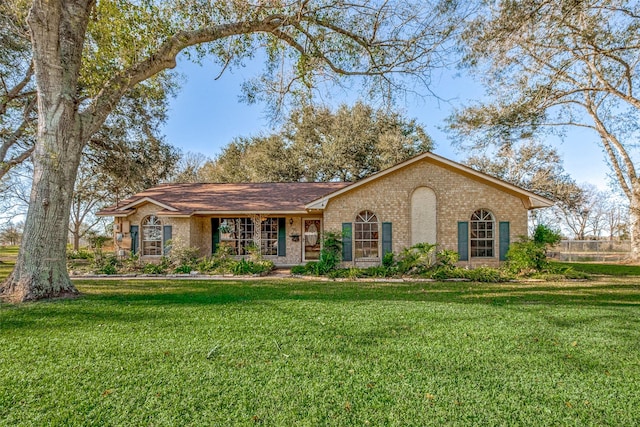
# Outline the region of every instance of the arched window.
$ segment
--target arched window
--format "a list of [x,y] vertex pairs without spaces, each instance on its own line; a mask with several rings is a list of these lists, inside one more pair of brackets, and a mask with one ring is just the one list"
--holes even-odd
[[470,239],[471,257],[494,257],[495,222],[492,213],[487,210],[481,209],[474,212],[471,217],[470,226]]
[[163,255],[162,246],[162,225],[160,220],[154,215],[151,215],[144,218],[142,222],[142,252],[141,250],[142,255]]
[[354,234],[355,258],[378,258],[379,256],[378,244],[379,240],[379,226],[377,216],[370,211],[366,210],[359,213],[356,218],[354,225]]

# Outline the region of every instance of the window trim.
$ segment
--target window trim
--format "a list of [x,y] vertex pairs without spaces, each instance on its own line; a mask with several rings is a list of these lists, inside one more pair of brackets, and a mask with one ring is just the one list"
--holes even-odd
[[[377,214],[370,210],[366,209],[359,212],[356,216],[353,228],[353,242],[354,260],[379,260],[381,251],[380,247],[381,239],[381,223],[378,218]],[[375,243],[375,255],[365,255],[364,243],[368,243],[368,248],[371,252],[374,248],[374,241]],[[369,235],[365,239],[365,234]]]
[[[230,246],[234,251],[234,256],[243,256],[248,254],[246,248],[250,245],[256,243],[254,238],[256,229],[256,225],[251,217],[221,217],[219,220],[219,237],[218,246],[225,245],[226,242],[234,242]],[[279,249],[278,245],[279,239],[279,217],[267,217],[260,223],[261,243],[260,253],[264,256],[279,256]],[[232,228],[231,233],[225,233],[220,230],[225,225]],[[224,238],[223,234],[232,234],[234,238]],[[271,248],[270,253],[266,253],[269,246]],[[266,230],[267,226],[271,229]],[[267,236],[271,233],[271,237]]]
[[[146,257],[158,257],[163,255],[163,224],[159,217],[152,214],[144,217],[140,224],[140,255]],[[157,228],[157,233],[159,238],[151,240],[146,238],[147,236],[146,231],[152,228]],[[158,252],[156,253],[147,253],[148,246],[145,244],[151,242],[158,242],[158,247],[154,250],[148,252]],[[145,224],[152,219],[154,220],[154,224]],[[148,247],[153,250],[155,246],[155,245]]]
[[[495,215],[489,210],[481,207],[473,212],[469,221],[469,259],[492,259],[496,258],[496,222]],[[485,246],[479,247],[476,243],[483,242]],[[484,238],[478,236],[484,232]],[[485,237],[488,233],[492,237]],[[486,255],[477,255],[482,252]],[[488,241],[491,246],[486,246]],[[490,255],[485,254],[490,251]],[[474,248],[474,241],[476,244]]]

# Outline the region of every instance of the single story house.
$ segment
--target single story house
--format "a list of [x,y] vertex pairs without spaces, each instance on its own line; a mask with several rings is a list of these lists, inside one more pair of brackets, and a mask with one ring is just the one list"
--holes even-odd
[[553,201],[432,153],[424,153],[356,182],[313,182],[216,184],[212,183],[164,184],[145,190],[111,207],[101,210],[97,215],[114,217],[114,240],[119,255],[138,254],[144,261],[162,257],[168,243],[199,248],[202,256],[214,253],[219,245],[229,246],[239,256],[244,255],[249,245],[259,242],[263,256],[274,261],[277,266],[289,266],[319,259],[323,231],[343,232],[343,261],[345,265],[368,266],[380,264],[385,253],[390,251],[397,252],[419,242],[436,243],[441,247],[459,252],[461,265],[498,265],[504,259],[510,243],[528,232],[528,210],[551,206]]

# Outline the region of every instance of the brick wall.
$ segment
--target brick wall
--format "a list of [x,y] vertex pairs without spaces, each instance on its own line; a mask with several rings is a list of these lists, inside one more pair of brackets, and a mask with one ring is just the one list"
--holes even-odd
[[498,223],[502,221],[510,221],[510,242],[516,241],[520,235],[527,235],[527,211],[521,199],[464,174],[433,163],[428,158],[400,169],[381,178],[360,186],[330,200],[324,212],[325,230],[340,231],[343,223],[353,221],[358,213],[367,209],[375,213],[380,222],[391,222],[393,226],[393,251],[397,253],[411,245],[411,194],[419,187],[429,187],[435,192],[436,198],[437,243],[443,248],[458,251],[457,242],[457,221],[468,221],[475,209],[487,209],[493,213],[496,227],[494,252],[495,258],[479,258],[463,264],[478,265],[494,265],[499,263],[499,237],[497,233]]
[[[188,246],[191,241],[191,223],[190,218],[173,218],[159,217],[163,226],[168,225],[172,225],[172,240],[174,244]],[[144,218],[149,215],[154,215],[163,208],[150,203],[146,203],[139,206],[133,214],[125,218],[116,218],[114,223],[118,224],[128,220],[131,225],[136,225],[141,227],[141,223]],[[140,228],[138,239],[139,254],[141,247],[141,237],[142,229]],[[158,259],[159,256],[145,256],[141,259],[150,260]],[[131,236],[127,234],[125,237]],[[116,251],[120,248],[116,247]]]

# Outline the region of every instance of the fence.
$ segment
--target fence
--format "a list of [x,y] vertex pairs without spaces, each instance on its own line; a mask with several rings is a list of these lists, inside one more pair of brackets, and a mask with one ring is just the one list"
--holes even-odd
[[563,240],[548,252],[548,257],[563,261],[584,261],[613,262],[627,259],[631,249],[631,241],[611,240]]

